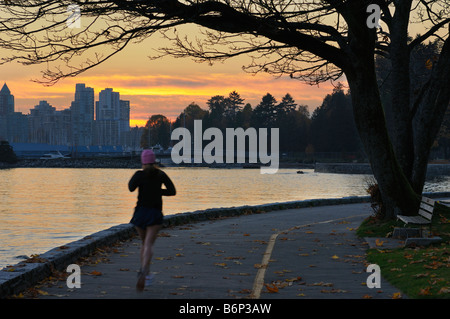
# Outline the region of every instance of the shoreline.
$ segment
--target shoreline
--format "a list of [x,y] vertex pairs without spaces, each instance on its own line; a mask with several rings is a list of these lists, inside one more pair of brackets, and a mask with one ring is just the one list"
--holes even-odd
[[[44,253],[20,262],[16,265],[8,266],[0,270],[0,299],[4,299],[19,293],[51,275],[54,270],[63,271],[70,264],[77,261],[81,257],[87,256],[100,247],[131,238],[136,233],[133,224],[120,224],[74,241],[62,246],[56,247]],[[209,209],[164,216],[164,228],[209,220],[263,213],[271,211],[312,207],[362,203],[370,203],[370,196],[352,196],[348,197],[324,199],[315,199],[265,204],[261,205]],[[435,198],[444,197],[450,197],[450,192],[441,192],[439,193],[423,193],[429,197]]]
[[[131,157],[122,157],[118,158],[87,158],[65,159],[54,159],[50,160],[40,159],[23,159],[14,164],[9,164],[0,162],[0,169],[27,168],[121,168],[140,169],[142,165],[139,157],[129,158]],[[216,168],[226,168],[257,169],[264,165],[256,164],[241,163],[229,164],[183,164],[183,165],[167,163],[164,159],[158,164],[161,167],[183,167]],[[314,169],[316,164],[306,164],[285,162],[287,163],[280,163],[278,168],[309,169]]]
[[[23,159],[14,164],[0,162],[0,170],[4,169],[23,168],[89,168],[106,168],[113,169],[117,168],[124,169],[138,169],[142,168],[139,157],[112,157],[110,158],[86,158],[64,159]],[[327,163],[322,162],[310,163],[288,162],[280,162],[277,168],[284,169],[297,169],[299,174],[303,174],[302,169],[313,169],[315,173],[348,174],[373,175],[369,163]],[[199,168],[246,169],[258,169],[265,165],[260,164],[246,163],[237,163],[229,164],[223,163],[215,164],[173,164],[165,158],[161,158],[158,164],[161,167]],[[432,162],[428,164],[427,176],[450,176],[450,164],[444,163],[434,163]]]

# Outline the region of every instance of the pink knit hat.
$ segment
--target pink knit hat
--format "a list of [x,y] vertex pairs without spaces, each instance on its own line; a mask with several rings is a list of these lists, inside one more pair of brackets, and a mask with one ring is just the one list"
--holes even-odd
[[156,157],[154,153],[151,149],[145,149],[141,154],[141,161],[143,165],[147,164],[151,164],[155,163]]

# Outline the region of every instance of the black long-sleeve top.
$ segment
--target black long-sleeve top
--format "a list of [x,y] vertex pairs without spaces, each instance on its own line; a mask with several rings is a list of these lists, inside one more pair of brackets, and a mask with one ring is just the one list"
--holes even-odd
[[[142,170],[137,171],[130,180],[128,186],[131,193],[137,188],[139,188],[138,195],[137,206],[141,206],[145,207],[158,209],[162,211],[162,196],[172,196],[176,195],[176,190],[173,183],[166,173],[159,169],[155,169],[149,173]],[[164,183],[165,189],[161,188]]]

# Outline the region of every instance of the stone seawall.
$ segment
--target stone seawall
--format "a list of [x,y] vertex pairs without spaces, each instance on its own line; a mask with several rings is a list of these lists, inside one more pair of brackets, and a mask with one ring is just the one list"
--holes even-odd
[[[350,174],[372,174],[371,166],[367,163],[316,163],[315,168],[315,172],[324,173]],[[427,175],[429,176],[446,176],[450,175],[450,164],[428,164]]]

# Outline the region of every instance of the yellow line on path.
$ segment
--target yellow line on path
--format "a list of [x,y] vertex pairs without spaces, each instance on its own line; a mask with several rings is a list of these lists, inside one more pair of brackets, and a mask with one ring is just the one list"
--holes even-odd
[[255,278],[250,298],[255,299],[259,299],[261,294],[262,289],[264,285],[264,280],[265,274],[277,237],[281,234],[289,232],[293,230],[314,225],[329,223],[347,219],[364,216],[367,216],[367,214],[363,214],[357,215],[337,219],[318,222],[295,226],[290,228],[286,230],[280,231],[271,235],[268,244],[258,271]]

